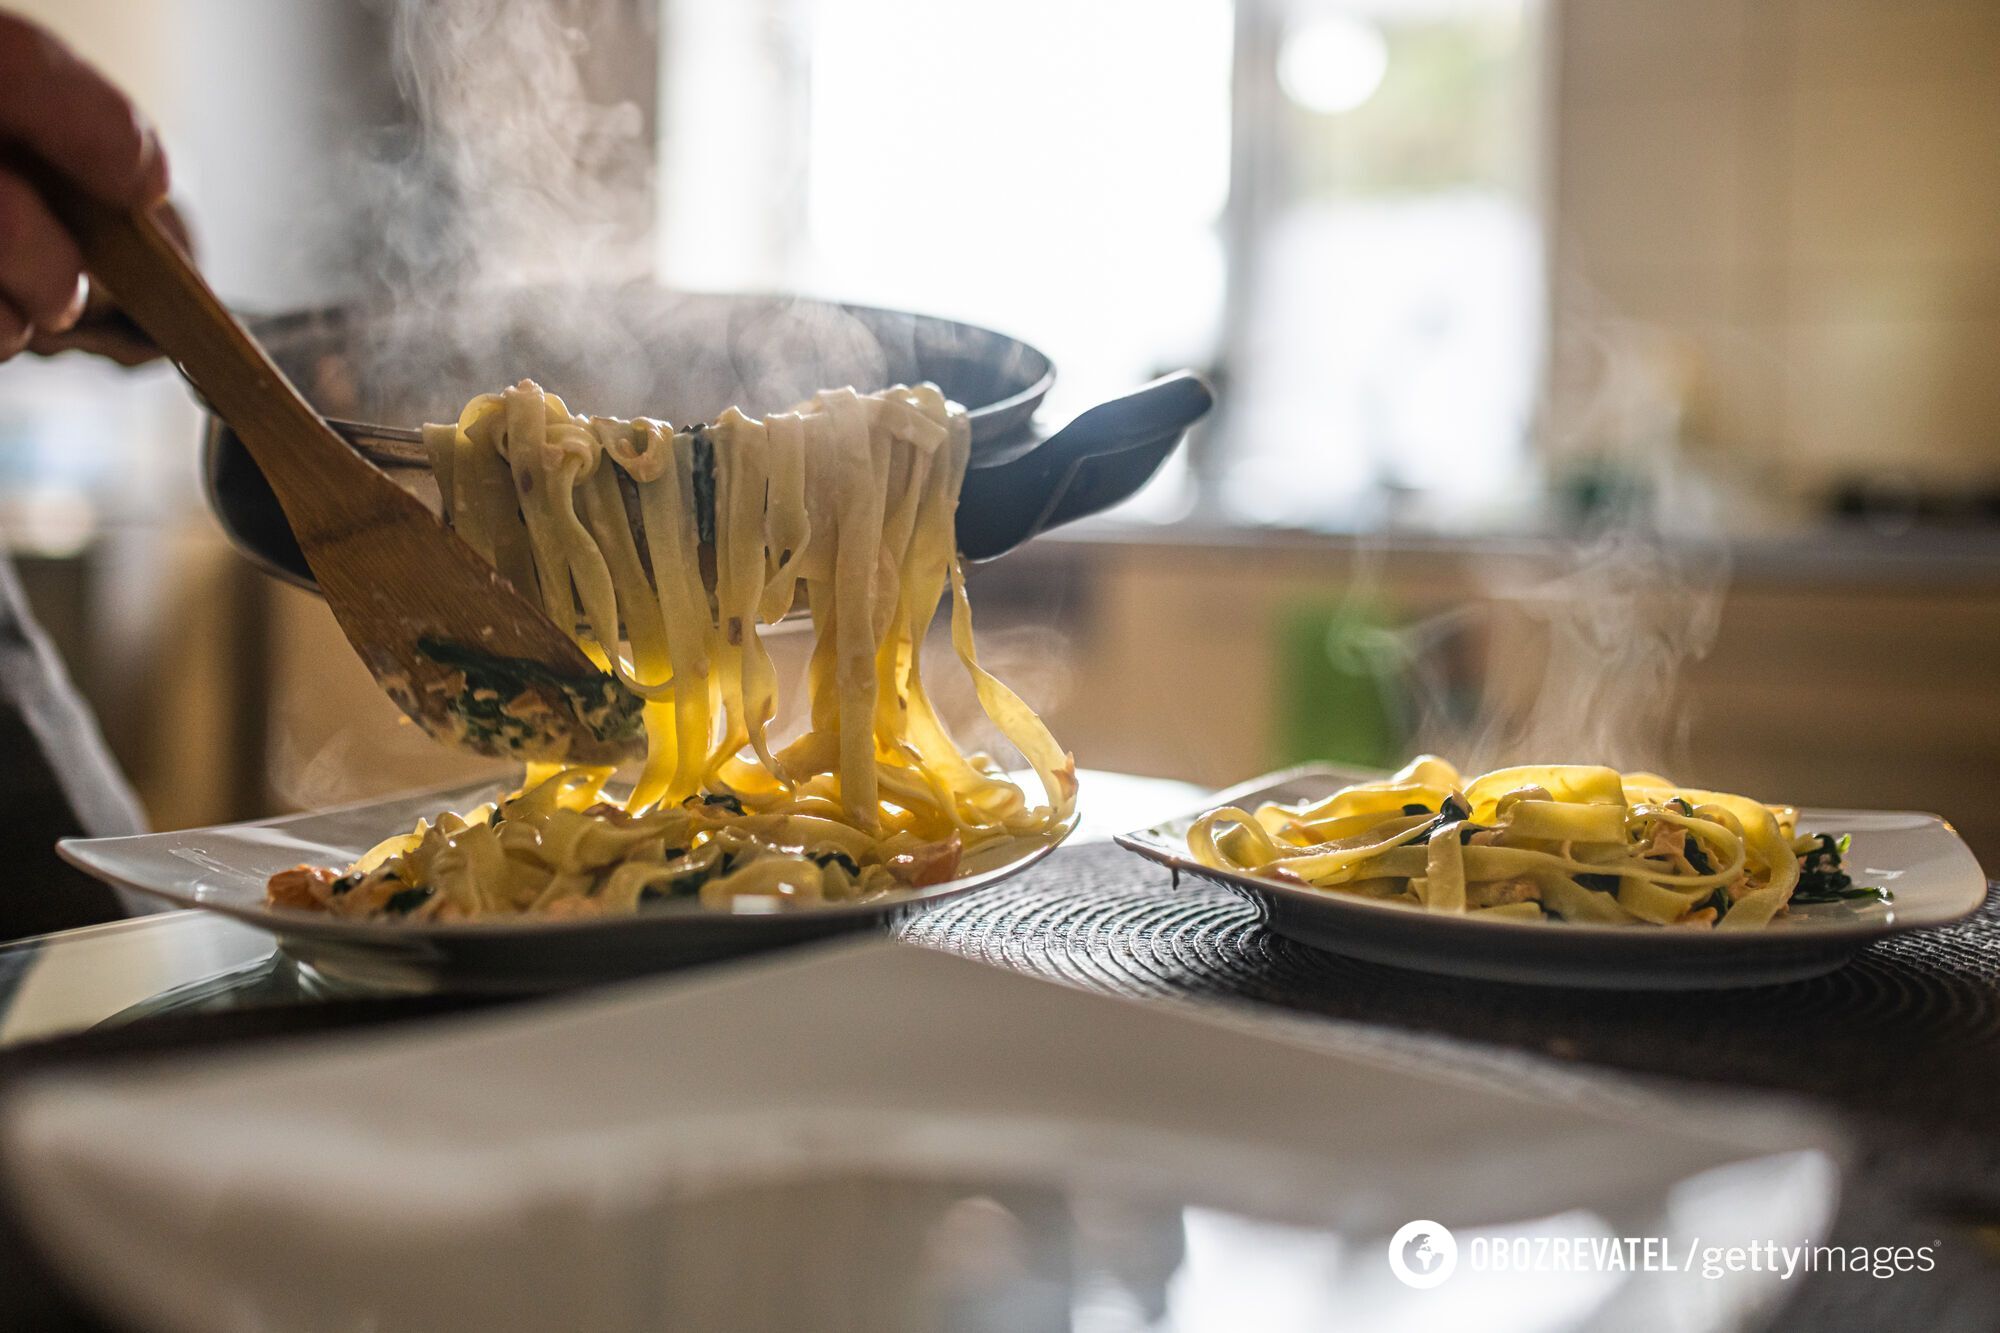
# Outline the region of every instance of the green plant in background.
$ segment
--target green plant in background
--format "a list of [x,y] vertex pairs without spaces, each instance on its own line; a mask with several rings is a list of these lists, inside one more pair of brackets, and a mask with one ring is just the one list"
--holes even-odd
[[1281,607],[1278,616],[1272,752],[1276,766],[1323,760],[1377,768],[1393,768],[1402,762],[1409,725],[1399,656],[1391,650],[1393,619],[1382,609],[1354,602],[1314,600]]

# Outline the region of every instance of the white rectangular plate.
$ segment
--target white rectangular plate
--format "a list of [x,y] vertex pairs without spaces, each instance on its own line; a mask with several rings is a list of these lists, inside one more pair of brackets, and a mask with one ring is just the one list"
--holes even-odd
[[[1840,1144],[1787,1104],[1658,1094],[1525,1060],[1508,1078],[1391,1051],[1326,1024],[1303,1031],[1242,1012],[1112,998],[887,940],[828,947],[503,1013],[23,1085],[0,1110],[8,1184],[45,1252],[113,1311],[148,1328],[334,1330],[867,1330],[871,1333],[1070,1328],[1070,1310],[1152,1311],[1144,1326],[1170,1333],[1327,1329],[1681,1330],[1740,1327],[1785,1288],[1773,1273],[1482,1271],[1477,1254],[1504,1237],[1657,1237],[1678,1268],[1711,1246],[1813,1242],[1831,1218]],[[1457,1269],[1436,1289],[1412,1290],[1391,1276],[1389,1237],[1418,1218],[1456,1231]]]
[[1255,779],[1174,820],[1117,837],[1120,845],[1168,867],[1241,892],[1257,906],[1272,930],[1331,952],[1401,967],[1490,980],[1599,988],[1692,989],[1770,984],[1833,971],[1871,941],[1900,933],[1945,925],[1970,916],[1983,903],[1987,888],[1983,870],[1949,824],[1933,814],[1801,808],[1801,829],[1853,835],[1846,862],[1856,883],[1880,885],[1893,893],[1893,903],[1842,903],[1797,907],[1764,930],[1743,932],[1467,918],[1201,866],[1189,853],[1185,834],[1200,812],[1220,806],[1316,800],[1353,783],[1380,780],[1380,773],[1316,764]]
[[267,904],[265,887],[271,873],[301,864],[344,867],[379,842],[445,810],[464,811],[502,793],[508,784],[489,781],[255,822],[118,838],[62,840],[57,848],[67,860],[102,880],[176,905],[213,910],[272,932],[289,952],[329,984],[395,990],[524,991],[553,989],[616,978],[869,928],[883,928],[964,893],[1018,873],[1048,854],[1055,843],[1003,861],[968,857],[968,874],[952,881],[866,902],[776,911],[725,911],[678,903],[628,916],[558,921],[518,918],[446,923],[354,920]]

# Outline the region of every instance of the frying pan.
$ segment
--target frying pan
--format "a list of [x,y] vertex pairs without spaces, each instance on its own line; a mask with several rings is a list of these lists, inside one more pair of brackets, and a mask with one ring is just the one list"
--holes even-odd
[[[415,428],[424,421],[452,421],[466,400],[529,376],[588,414],[660,417],[682,425],[711,419],[733,403],[755,414],[782,410],[827,386],[852,385],[862,391],[928,379],[969,410],[971,454],[956,521],[959,548],[969,560],[989,559],[1048,529],[1101,511],[1131,496],[1152,477],[1213,399],[1201,377],[1183,370],[1091,408],[1050,434],[1033,420],[1055,374],[1050,358],[1026,343],[983,328],[923,315],[790,297],[679,293],[641,285],[565,297],[533,288],[391,309],[341,307],[247,319],[245,323],[307,399],[358,449],[415,490],[430,485]],[[231,542],[268,572],[309,589],[313,579],[265,479],[226,423],[208,415],[203,470],[211,504]]]

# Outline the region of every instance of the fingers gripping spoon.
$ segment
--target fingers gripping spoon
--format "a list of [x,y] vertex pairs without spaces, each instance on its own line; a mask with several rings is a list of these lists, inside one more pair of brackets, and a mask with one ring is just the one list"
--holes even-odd
[[357,454],[327,426],[220,301],[149,212],[131,212],[100,202],[46,168],[31,168],[31,177],[81,248],[88,268],[238,434],[269,481],[321,589],[350,643],[391,698],[432,736],[461,748],[499,756],[608,764],[640,750],[640,701],[599,669],[540,609],[521,597],[474,550],[440,524],[422,503]]

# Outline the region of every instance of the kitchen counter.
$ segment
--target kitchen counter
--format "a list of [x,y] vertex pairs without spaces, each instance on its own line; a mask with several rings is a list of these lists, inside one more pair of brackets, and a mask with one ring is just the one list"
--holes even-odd
[[[1158,524],[1099,517],[1062,528],[1008,558],[1011,566],[1040,556],[1052,559],[1074,558],[1074,552],[1107,546],[1163,554],[1179,552],[1254,552],[1282,557],[1323,558],[1359,552],[1411,561],[1442,563],[1498,559],[1523,562],[1575,560],[1591,543],[1586,539],[1522,532],[1455,533],[1412,529],[1340,531],[1254,527],[1197,520]],[[1687,545],[1702,552],[1726,549],[1734,579],[1856,587],[1938,582],[2000,592],[2000,527],[1918,527],[1896,533],[1856,521],[1754,532],[1726,544],[1698,540]]]

